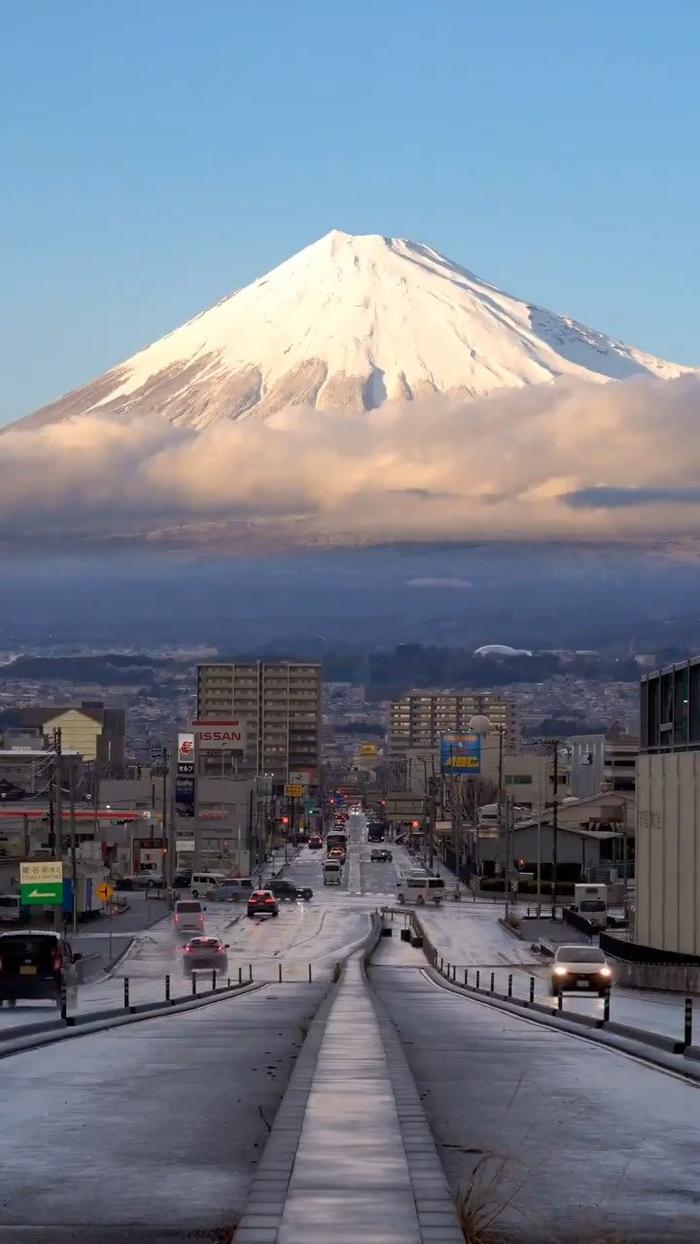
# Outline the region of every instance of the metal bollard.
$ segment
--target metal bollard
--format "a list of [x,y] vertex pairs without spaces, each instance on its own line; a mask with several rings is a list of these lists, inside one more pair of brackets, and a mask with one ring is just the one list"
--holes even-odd
[[468,987],[468,968],[465,968],[464,973],[464,987]]
[[231,976],[227,977],[227,988],[230,989],[231,987],[231,979],[230,977]]
[[456,966],[453,965],[453,969],[452,976],[453,980],[456,980]]
[[557,1008],[559,1011],[563,1011],[563,992],[559,991],[557,995]]
[[495,986],[495,973],[492,971],[490,975],[490,992],[493,993]]
[[191,979],[192,995],[197,997],[197,981],[196,972],[193,972]]
[[129,1009],[129,978],[124,976],[123,983],[123,1001],[124,1009]]
[[61,983],[60,1002],[60,1019],[65,1022],[67,1019],[67,991],[65,981],[64,979]]
[[480,969],[476,969],[476,989],[479,990],[480,986]]
[[512,997],[513,991],[513,975],[509,973],[508,978],[508,997]]
[[[310,984],[312,981],[312,966],[310,962],[308,965],[308,980]],[[393,917],[393,912],[392,915]]]
[[217,975],[216,970],[214,967],[212,970],[212,991],[215,992],[217,985]]
[[239,986],[242,985],[242,966],[238,966],[238,982]]
[[440,963],[440,972],[444,971],[443,970],[443,959],[441,956]]
[[686,1047],[692,1045],[693,1011],[693,1001],[692,997],[686,997],[684,1011],[684,1044]]
[[610,994],[611,993],[607,992],[604,997],[603,1020],[604,1023],[608,1023],[610,1019]]
[[253,973],[252,964],[249,964],[249,983],[252,983],[253,979]]
[[529,1001],[531,1004],[534,1002],[535,992],[535,980],[534,976],[530,976],[529,993]]
[[278,982],[281,983],[282,981],[282,962],[278,963]]
[[165,998],[166,1002],[170,1001],[170,975],[166,973],[165,980]]

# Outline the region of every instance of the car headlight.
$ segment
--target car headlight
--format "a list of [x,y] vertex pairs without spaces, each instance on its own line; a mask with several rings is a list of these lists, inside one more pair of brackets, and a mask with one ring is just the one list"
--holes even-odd
[[610,977],[612,973],[610,967],[605,966],[600,969],[600,975],[606,977]]
[[554,968],[554,974],[558,976],[563,976],[568,974],[568,969],[561,965],[556,965]]

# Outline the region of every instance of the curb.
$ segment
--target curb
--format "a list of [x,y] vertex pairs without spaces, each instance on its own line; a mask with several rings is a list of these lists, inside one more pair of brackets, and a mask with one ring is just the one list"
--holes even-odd
[[501,995],[461,986],[456,982],[449,981],[436,969],[429,964],[423,970],[436,985],[462,998],[501,1010],[520,1019],[544,1026],[612,1049],[667,1071],[671,1071],[690,1082],[700,1084],[700,1065],[696,1067],[685,1063],[686,1057],[700,1062],[700,1047],[693,1046],[681,1050],[682,1043],[661,1034],[645,1033],[644,1037],[639,1036],[638,1030],[613,1023],[602,1026],[603,1021],[581,1015],[576,1021],[561,1018],[541,1003],[530,1003],[524,999],[516,1003]]
[[122,1008],[100,1013],[86,1014],[85,1018],[73,1017],[67,1026],[32,1034],[27,1033],[24,1037],[10,1038],[0,1046],[0,1059],[61,1041],[77,1038],[124,1025],[188,1011],[263,989],[269,982],[254,982],[201,995],[199,999],[189,999],[182,1001],[136,1004],[126,1014]]
[[521,941],[525,940],[523,932],[516,929],[507,923],[505,919],[499,916],[498,921],[505,931],[515,938]]

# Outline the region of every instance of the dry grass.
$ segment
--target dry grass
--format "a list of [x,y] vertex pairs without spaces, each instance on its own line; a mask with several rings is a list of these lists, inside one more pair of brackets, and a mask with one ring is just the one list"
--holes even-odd
[[509,1206],[522,1188],[524,1180],[513,1183],[513,1164],[509,1159],[485,1154],[477,1162],[467,1186],[459,1192],[456,1204],[458,1219],[467,1244],[505,1244],[505,1238],[496,1225],[497,1220]]

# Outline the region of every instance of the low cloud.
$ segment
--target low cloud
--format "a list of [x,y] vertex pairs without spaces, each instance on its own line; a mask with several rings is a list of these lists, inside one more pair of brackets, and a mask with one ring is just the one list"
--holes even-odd
[[455,577],[423,577],[421,578],[414,578],[406,581],[406,586],[413,588],[428,589],[467,589],[472,586],[471,582],[466,579]]
[[0,531],[6,538],[88,540],[124,533],[146,534],[176,524],[265,524],[288,531],[291,539],[379,541],[385,539],[652,539],[662,535],[700,535],[700,379],[691,375],[667,382],[641,378],[602,386],[559,382],[468,402],[445,397],[407,404],[391,404],[358,416],[292,407],[264,421],[220,422],[202,431],[173,426],[160,417],[113,417],[88,414],[55,424],[10,427],[0,437]]

